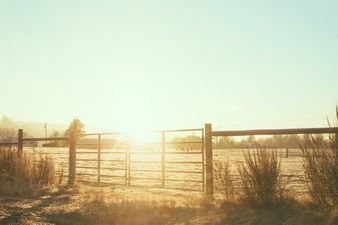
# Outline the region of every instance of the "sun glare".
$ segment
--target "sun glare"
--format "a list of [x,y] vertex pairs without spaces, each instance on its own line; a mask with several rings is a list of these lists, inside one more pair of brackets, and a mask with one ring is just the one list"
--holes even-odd
[[154,137],[160,135],[153,132],[151,132],[155,130],[156,126],[155,124],[151,124],[146,121],[148,120],[141,120],[143,121],[135,120],[125,124],[123,131],[125,131],[128,135],[130,139],[130,141],[135,143],[150,142],[155,141],[153,140],[158,139]]
[[132,132],[128,132],[129,138],[130,136],[130,141],[133,143],[138,143],[147,142],[151,141],[151,139],[147,133],[146,131],[130,131]]

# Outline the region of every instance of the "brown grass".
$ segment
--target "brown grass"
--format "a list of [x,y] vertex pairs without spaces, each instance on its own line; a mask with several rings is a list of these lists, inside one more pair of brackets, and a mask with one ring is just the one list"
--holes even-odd
[[[178,202],[162,198],[169,197],[170,193],[151,193],[149,191],[130,188],[126,188],[123,192],[130,193],[138,192],[141,196],[143,200],[136,200],[127,196],[121,196],[118,189],[104,188],[89,188],[82,186],[62,189],[28,201],[19,199],[6,202],[0,199],[0,214],[6,215],[0,218],[0,224],[26,224],[91,225],[98,224],[102,225],[109,224],[128,225],[132,224],[139,225],[158,225],[162,224],[173,225],[202,225],[206,224],[223,225],[237,224],[246,225],[286,225],[336,225],[338,221],[338,212],[329,212],[317,211],[296,203],[277,208],[273,207],[269,208],[253,208],[239,202],[226,202],[222,205],[212,204],[205,204],[198,196],[194,196],[194,202],[189,198],[184,202]],[[175,193],[173,198],[177,197]]]
[[302,150],[304,154],[304,162],[303,164],[306,177],[309,181],[308,186],[310,196],[313,202],[318,206],[325,207],[334,208],[338,206],[338,143],[337,134],[331,136],[328,142],[322,139],[315,136],[312,136],[307,142],[302,145]]
[[221,191],[222,194],[225,200],[235,200],[237,196],[235,187],[234,180],[231,174],[231,166],[229,161],[221,161],[214,164],[214,172],[215,182],[216,184],[214,188]]
[[23,154],[19,156],[16,150],[3,148],[0,152],[0,194],[8,196],[9,195],[33,195],[39,192],[44,188],[50,187],[59,182],[60,177],[56,175],[56,171],[52,157],[45,155],[31,155]]
[[281,175],[281,159],[277,156],[277,151],[269,150],[263,147],[259,146],[252,152],[248,150],[248,151],[243,152],[245,161],[244,164],[240,165],[238,168],[243,187],[242,188],[242,200],[245,202],[255,206],[270,206],[278,204],[284,202],[285,198],[284,193],[285,193],[285,189],[288,183],[288,180],[283,179]]

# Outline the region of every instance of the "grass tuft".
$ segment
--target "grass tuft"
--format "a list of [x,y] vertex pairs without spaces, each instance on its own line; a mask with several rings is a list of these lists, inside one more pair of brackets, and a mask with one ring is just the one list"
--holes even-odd
[[337,134],[330,136],[329,142],[315,136],[313,136],[302,145],[301,148],[304,154],[304,160],[303,165],[306,176],[308,180],[308,186],[309,192],[311,199],[317,206],[333,208],[331,207],[337,207],[338,203],[338,143]]
[[281,175],[281,161],[277,154],[277,151],[269,150],[260,146],[259,146],[252,152],[248,150],[248,151],[243,152],[245,161],[244,164],[240,165],[238,168],[243,187],[242,188],[242,200],[247,203],[251,205],[263,207],[275,205],[281,203],[285,200],[285,190],[288,183],[288,180],[283,179]]
[[0,194],[9,195],[21,196],[25,195],[33,195],[37,193],[44,188],[50,187],[60,181],[58,178],[52,157],[45,155],[31,155],[23,154],[19,156],[16,150],[3,148],[0,152]]
[[234,180],[231,174],[231,166],[229,162],[230,161],[223,161],[215,163],[214,168],[214,173],[216,184],[215,188],[220,190],[227,201],[236,199],[235,189]]

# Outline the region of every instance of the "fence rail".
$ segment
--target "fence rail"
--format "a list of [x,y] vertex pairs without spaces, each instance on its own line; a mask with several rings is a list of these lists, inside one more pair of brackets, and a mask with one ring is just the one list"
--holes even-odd
[[17,142],[0,142],[0,146],[14,145],[17,145],[19,143]]
[[22,141],[25,142],[31,142],[46,141],[68,141],[71,139],[68,137],[55,137],[53,138],[23,138]]
[[270,129],[250,130],[229,131],[212,131],[212,136],[238,136],[259,135],[282,135],[303,134],[321,134],[338,133],[338,128],[334,127],[335,128],[303,128],[283,129]]

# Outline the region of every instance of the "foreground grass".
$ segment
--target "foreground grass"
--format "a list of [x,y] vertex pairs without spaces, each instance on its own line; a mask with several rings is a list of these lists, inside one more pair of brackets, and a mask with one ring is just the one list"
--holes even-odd
[[293,203],[283,206],[271,208],[252,209],[248,206],[234,202],[219,203],[215,202],[211,203],[205,200],[202,195],[181,193],[144,190],[128,188],[118,189],[106,188],[76,187],[70,188],[64,187],[53,192],[44,194],[37,198],[32,199],[10,198],[0,200],[0,224],[59,224],[64,225],[69,224],[80,225],[103,224],[115,224],[124,225],[131,224],[135,225],[140,224],[200,224],[235,224],[252,225],[256,224],[265,225],[272,224],[277,225],[281,224],[298,225],[306,224],[321,225],[333,225],[338,224],[338,212],[324,212],[313,210],[300,204]]
[[44,190],[44,189],[53,188],[54,185],[61,183],[62,179],[57,172],[55,167],[54,162],[52,157],[48,155],[36,154],[31,155],[25,154],[18,154],[17,150],[0,146],[0,196],[32,196]]

